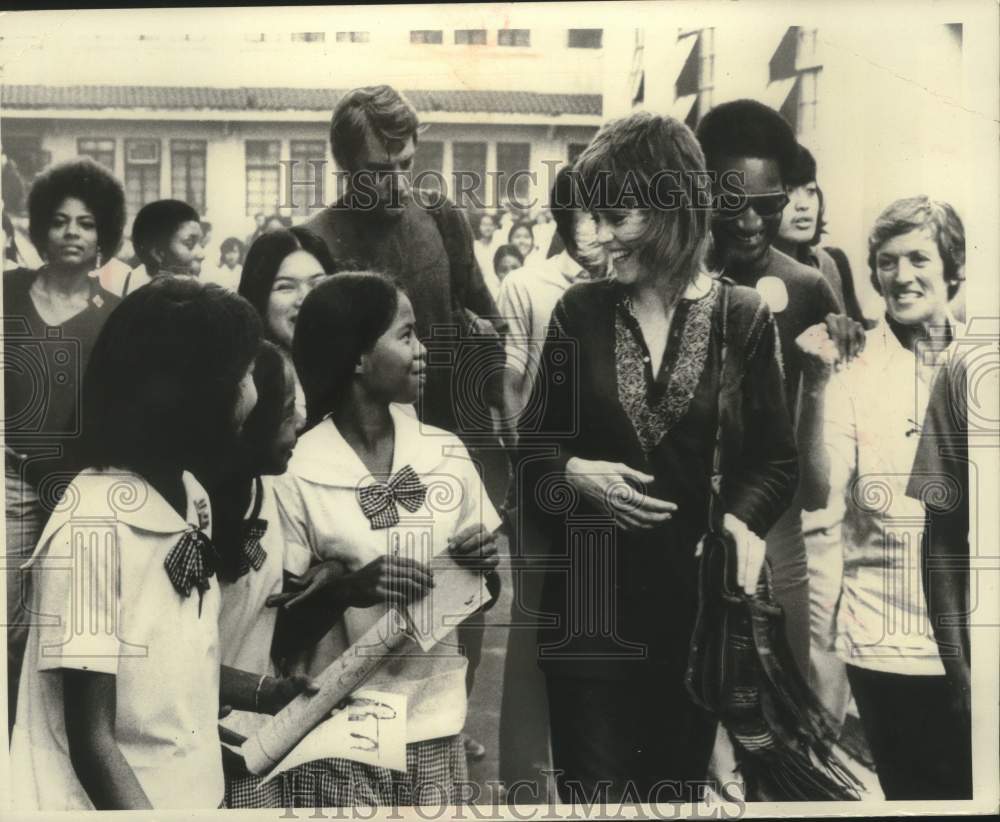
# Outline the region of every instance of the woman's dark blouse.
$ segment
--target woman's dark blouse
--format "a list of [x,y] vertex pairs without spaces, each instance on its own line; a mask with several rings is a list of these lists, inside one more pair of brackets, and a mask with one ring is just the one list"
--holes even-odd
[[[548,547],[532,551],[549,555],[542,611],[556,616],[553,626],[540,629],[540,663],[550,674],[621,679],[651,671],[682,673],[696,609],[696,544],[706,529],[720,393],[723,285],[717,280],[707,296],[681,301],[676,310],[659,373],[654,378],[643,339],[624,290],[612,280],[574,285],[556,305],[534,394],[520,423],[520,505],[548,536]],[[778,358],[774,320],[755,290],[730,285],[726,389],[723,506],[763,536],[789,503],[796,479],[796,453]],[[643,492],[679,505],[672,519],[652,530],[629,534],[614,527],[609,517],[580,498],[564,479],[566,461],[572,456],[625,464],[656,477]]]
[[5,443],[16,452],[28,456],[26,478],[36,487],[59,468],[61,456],[66,446],[80,435],[79,402],[83,374],[96,339],[107,318],[120,300],[92,280],[90,298],[86,308],[57,327],[48,325],[39,314],[30,296],[30,289],[38,272],[26,269],[17,269],[3,274],[4,330]]

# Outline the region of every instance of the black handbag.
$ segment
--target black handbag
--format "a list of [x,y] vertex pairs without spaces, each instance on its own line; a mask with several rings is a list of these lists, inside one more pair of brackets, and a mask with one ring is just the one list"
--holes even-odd
[[752,596],[736,586],[737,549],[733,537],[722,527],[723,431],[721,405],[727,370],[733,368],[727,337],[728,294],[732,286],[722,282],[722,337],[720,375],[720,408],[713,459],[708,529],[702,540],[698,584],[699,603],[684,680],[692,701],[717,717],[730,736],[749,801],[839,801],[860,799],[861,785],[835,754],[833,725],[799,671],[785,638],[783,613],[772,597],[770,570],[766,561]]

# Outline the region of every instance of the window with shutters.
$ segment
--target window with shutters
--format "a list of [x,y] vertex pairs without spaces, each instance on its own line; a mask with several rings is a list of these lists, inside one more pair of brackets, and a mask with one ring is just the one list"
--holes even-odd
[[114,173],[115,157],[115,140],[111,138],[79,138],[77,142],[77,152],[79,156],[86,156],[103,165]]
[[309,216],[312,204],[324,204],[325,161],[326,157],[326,143],[321,140],[291,140],[290,145],[290,152],[292,163],[292,186],[293,201],[296,205],[292,213],[298,216]]
[[530,181],[529,177],[531,157],[531,143],[497,143],[497,169],[498,173],[497,184],[500,190],[501,197],[505,197],[519,203],[527,204],[530,192]]
[[530,47],[530,30],[526,29],[502,29],[498,31],[497,46],[518,47]]
[[124,143],[125,155],[124,183],[127,209],[130,216],[134,217],[143,206],[160,198],[160,141],[149,139],[126,139]]
[[280,167],[279,163],[280,141],[256,140],[245,142],[246,162],[246,215],[261,213],[268,215],[276,213],[278,207],[280,194]]
[[171,179],[172,197],[187,202],[201,214],[206,212],[206,140],[171,140]]
[[486,29],[461,29],[454,32],[454,42],[458,45],[485,45],[487,32]]
[[454,142],[452,146],[453,152],[453,170],[455,199],[458,205],[463,207],[482,208],[485,204],[486,159],[487,149],[486,143],[476,142]]
[[594,49],[598,49],[602,48],[603,34],[603,29],[568,29],[568,48]]
[[410,35],[410,42],[414,44],[443,44],[443,30],[411,30]]

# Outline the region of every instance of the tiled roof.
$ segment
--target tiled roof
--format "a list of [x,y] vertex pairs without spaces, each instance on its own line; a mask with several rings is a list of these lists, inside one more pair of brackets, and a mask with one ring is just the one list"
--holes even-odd
[[[185,110],[282,111],[331,111],[345,90],[258,87],[222,88],[152,86],[72,86],[6,85],[0,91],[3,105],[14,109],[102,109],[127,108]],[[479,113],[494,113],[557,116],[565,114],[601,116],[602,110],[601,95],[545,93],[518,91],[415,90],[404,93],[420,112]]]

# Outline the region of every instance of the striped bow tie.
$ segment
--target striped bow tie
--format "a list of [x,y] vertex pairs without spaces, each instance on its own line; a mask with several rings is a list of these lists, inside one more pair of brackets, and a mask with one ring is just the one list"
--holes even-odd
[[199,617],[205,591],[209,590],[209,580],[215,573],[217,561],[215,549],[211,541],[201,530],[192,528],[184,534],[167,556],[164,565],[170,581],[179,594],[185,598],[190,595],[192,587],[197,588],[199,593]]
[[243,550],[240,556],[238,570],[238,577],[242,577],[250,571],[251,567],[256,571],[260,570],[267,556],[267,552],[260,543],[267,530],[268,524],[266,520],[255,518],[244,523]]
[[414,512],[423,504],[427,490],[412,467],[407,465],[386,483],[375,483],[361,489],[358,493],[359,502],[363,512],[370,522],[372,530],[390,528],[399,522],[397,503],[410,512]]

